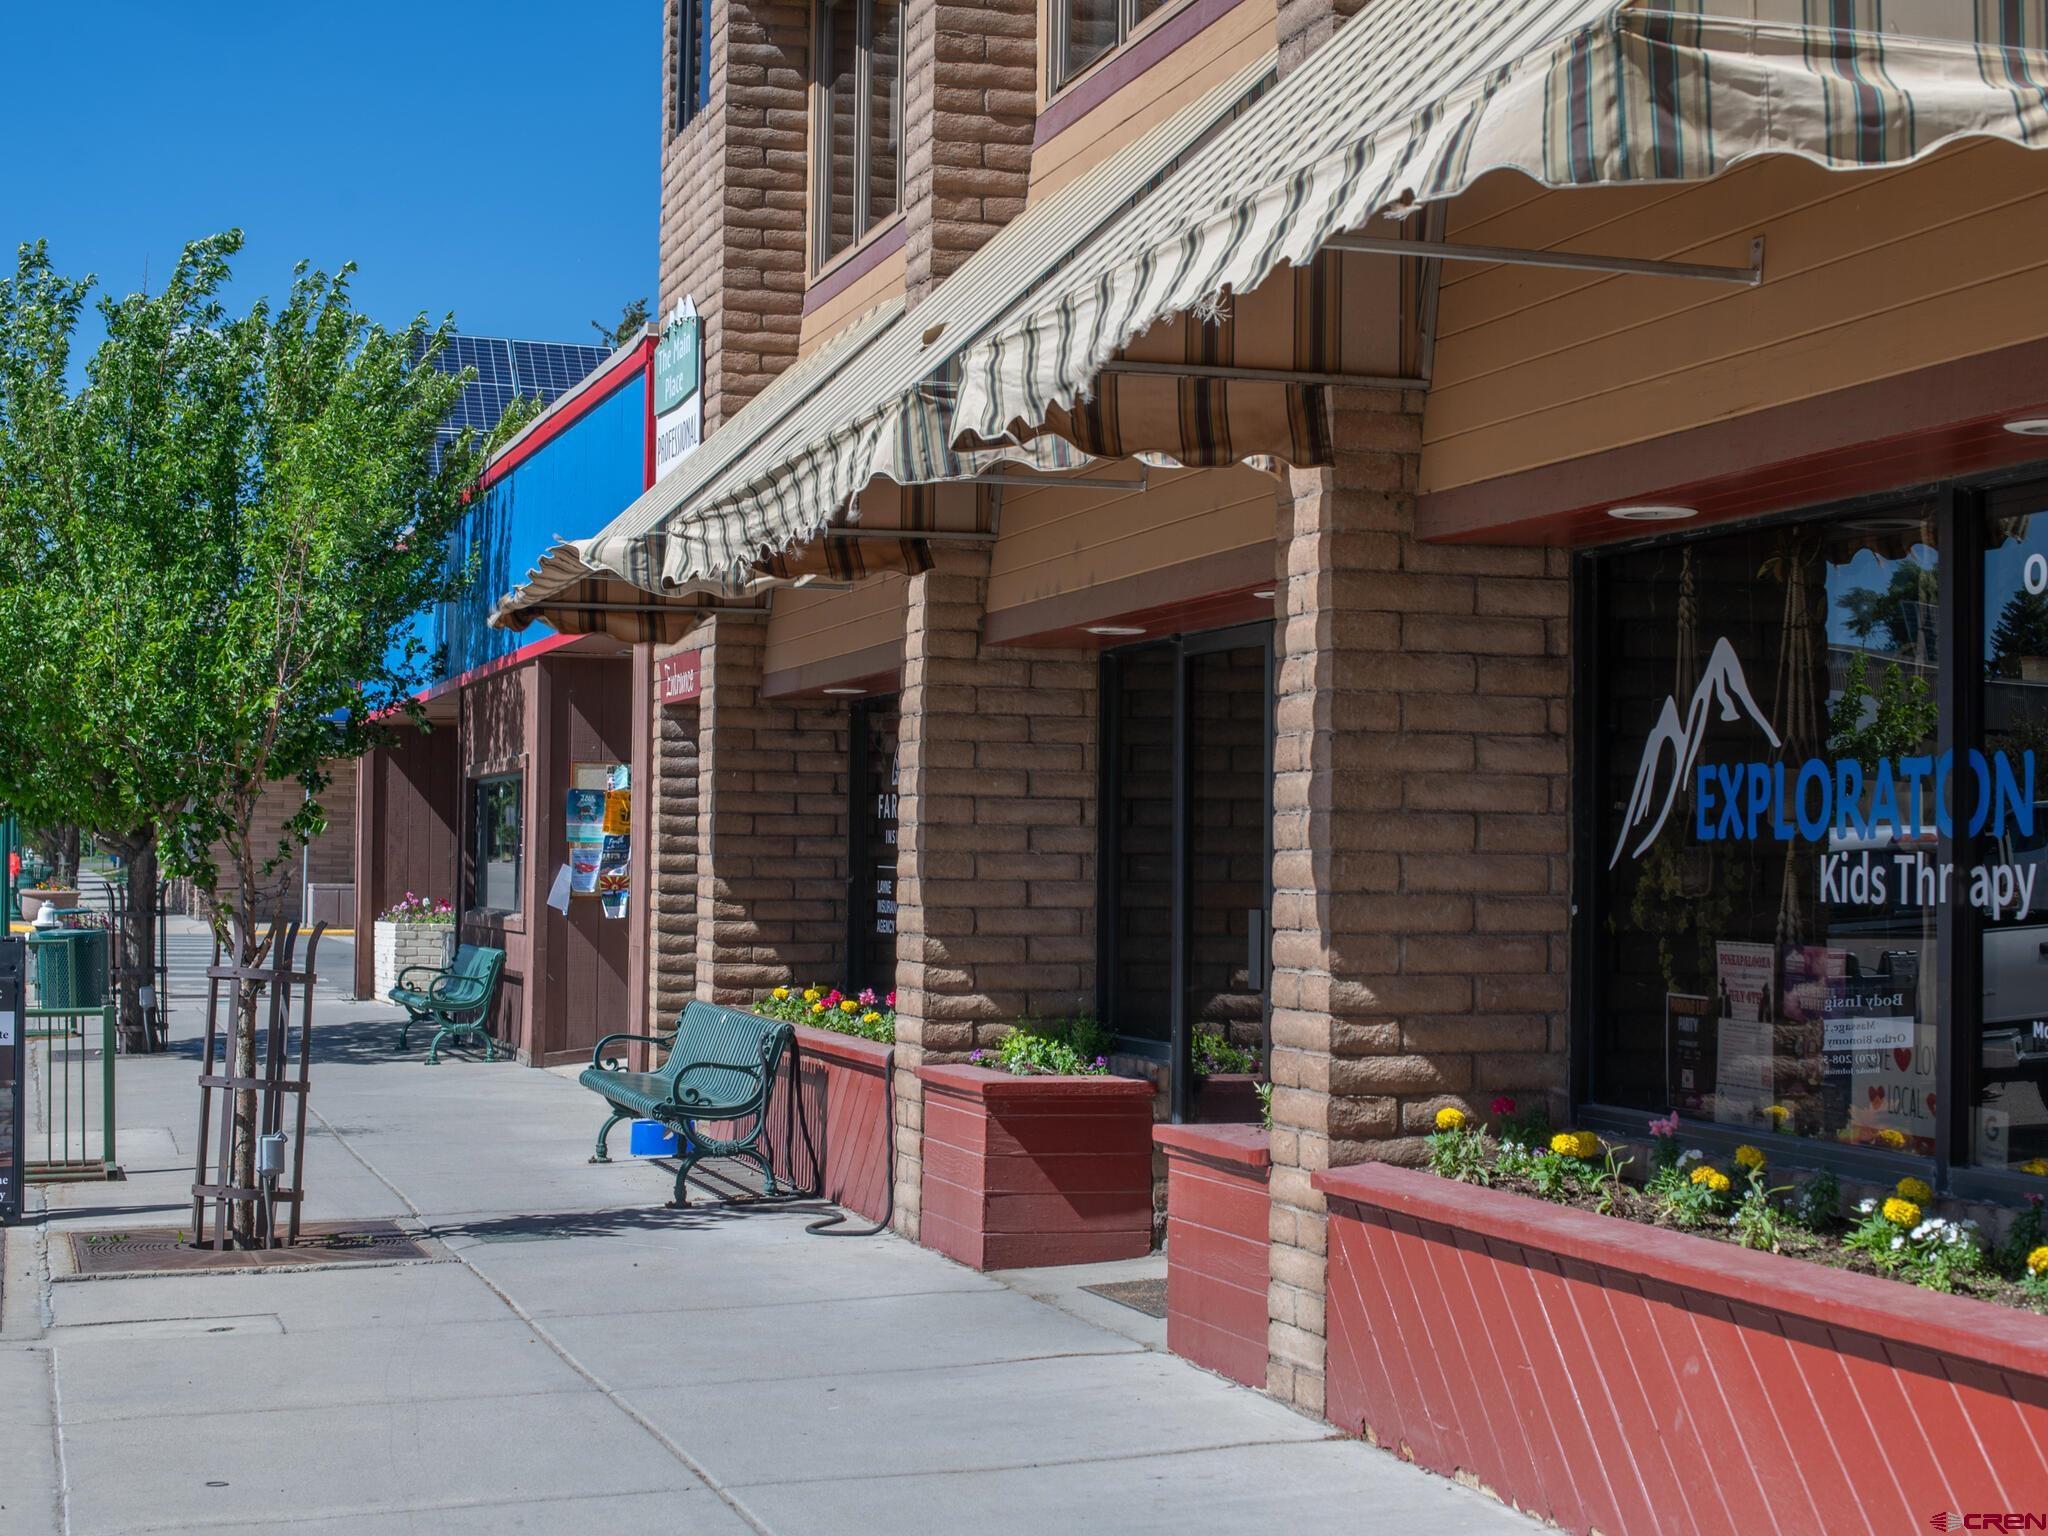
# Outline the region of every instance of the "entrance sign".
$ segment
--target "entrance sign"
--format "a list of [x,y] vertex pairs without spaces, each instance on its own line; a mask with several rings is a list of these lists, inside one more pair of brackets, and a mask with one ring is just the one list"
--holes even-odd
[[661,659],[657,664],[654,692],[656,706],[679,704],[699,698],[701,691],[701,652],[695,650]]
[[655,476],[658,481],[700,445],[702,435],[703,367],[701,321],[691,296],[680,297],[654,352],[653,405],[655,420]]

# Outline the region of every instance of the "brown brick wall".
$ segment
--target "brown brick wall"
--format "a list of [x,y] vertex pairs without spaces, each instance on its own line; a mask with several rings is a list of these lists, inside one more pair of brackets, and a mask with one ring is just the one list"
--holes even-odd
[[897,1226],[909,1236],[919,1231],[923,1100],[916,1068],[925,1061],[957,1061],[995,1041],[1026,1010],[1055,1017],[1093,1006],[1095,981],[1097,663],[1090,653],[986,647],[980,641],[989,567],[986,549],[940,548],[937,567],[910,582],[899,731]]
[[1279,52],[1279,71],[1283,76],[1305,61],[1313,51],[1324,44],[1342,22],[1362,9],[1370,0],[1277,0],[1276,39]]
[[[706,105],[681,133],[674,132],[672,50],[664,53],[662,206],[658,321],[685,291],[693,295],[705,322],[706,432],[730,417],[796,356],[805,274],[804,234],[810,6],[781,0],[723,0],[713,6],[712,88]],[[668,0],[665,46],[671,50],[679,6]]]
[[848,715],[843,704],[779,703],[760,696],[765,625],[719,617],[708,622],[699,705],[696,995],[724,1004],[744,1004],[776,985],[835,978],[844,958],[847,810]]
[[986,0],[976,5],[922,0],[907,7],[905,54],[905,251],[909,302],[914,306],[1025,206],[1036,117],[1037,0]]
[[1502,1090],[1563,1106],[1567,908],[1567,579],[1562,551],[1421,544],[1412,535],[1421,396],[1350,390],[1334,410],[1338,461],[1333,471],[1294,472],[1279,514],[1277,559],[1286,588],[1275,740],[1272,1218],[1269,1387],[1312,1413],[1322,1409],[1325,1207],[1308,1180],[1318,1168],[1376,1158],[1415,1162],[1437,1108],[1454,1103],[1482,1114]]
[[655,708],[650,911],[651,944],[650,1031],[664,1029],[695,994],[697,954],[699,709],[695,703]]

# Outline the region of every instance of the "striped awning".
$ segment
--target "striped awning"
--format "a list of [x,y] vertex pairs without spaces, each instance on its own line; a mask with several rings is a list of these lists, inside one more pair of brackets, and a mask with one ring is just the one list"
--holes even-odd
[[961,361],[955,441],[986,445],[1056,434],[1087,447],[1159,451],[1196,463],[1266,451],[1316,463],[1325,403],[1318,388],[1303,388],[1268,422],[1233,410],[1225,382],[1183,383],[1178,407],[1140,429],[1117,407],[1115,366],[1134,341],[1166,321],[1211,332],[1285,267],[1310,270],[1331,237],[1453,197],[1490,172],[1511,169],[1554,188],[1706,179],[1754,155],[1794,154],[1833,169],[1898,165],[1970,136],[2048,144],[2048,5],[2044,0],[1497,0],[1376,0],[1014,314],[974,343]]
[[[598,535],[560,547],[495,609],[490,622],[505,628],[552,617],[558,595],[610,580],[640,588],[650,603],[675,595],[739,594],[787,570],[837,574],[924,568],[930,541],[855,538],[880,500],[863,495],[878,480],[907,488],[971,480],[1001,463],[1052,473],[1088,464],[1092,456],[1059,437],[957,450],[952,420],[960,354],[1072,262],[1089,241],[1113,226],[1201,140],[1243,107],[1272,75],[1275,59],[1268,53],[1015,218],[907,315],[900,298],[877,309],[788,369]],[[927,532],[985,532],[986,504],[968,499],[982,523]],[[936,518],[956,503],[938,497],[921,504]],[[900,503],[914,530],[919,503],[910,497]]]

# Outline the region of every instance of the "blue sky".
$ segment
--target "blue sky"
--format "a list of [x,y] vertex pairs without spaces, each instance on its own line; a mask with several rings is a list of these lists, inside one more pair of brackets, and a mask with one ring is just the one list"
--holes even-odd
[[161,277],[187,239],[238,225],[248,234],[230,304],[283,293],[300,256],[328,269],[355,260],[357,304],[387,325],[451,311],[466,332],[592,342],[591,320],[613,323],[627,298],[655,295],[659,188],[660,0],[409,0],[352,0],[347,6],[238,0],[192,6],[105,0],[77,6],[3,0],[8,148],[0,157],[0,234],[10,272],[17,243],[45,237],[60,271],[98,274],[103,288],[125,294]]

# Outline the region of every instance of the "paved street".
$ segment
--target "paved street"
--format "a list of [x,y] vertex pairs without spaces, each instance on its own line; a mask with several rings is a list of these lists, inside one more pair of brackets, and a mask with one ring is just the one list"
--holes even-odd
[[[598,1111],[569,1075],[461,1058],[436,1070],[393,1055],[392,1011],[321,991],[309,1174],[312,1219],[394,1217],[437,1239],[436,1261],[356,1269],[108,1279],[66,1278],[56,1233],[184,1222],[195,1105],[192,1052],[201,939],[180,937],[172,1056],[120,1063],[125,1183],[48,1188],[47,1221],[8,1233],[0,1369],[0,1421],[8,1447],[0,1533],[230,1532],[723,1531],[1227,1531],[1319,1525],[1338,1509],[1361,1531],[1525,1532],[1520,1517],[1162,1353],[1158,1323],[1097,1298],[1072,1296],[1072,1276],[982,1277],[893,1237],[826,1239],[802,1231],[816,1210],[669,1212],[659,1167],[585,1162]],[[347,974],[345,941],[322,954],[328,976]]]

